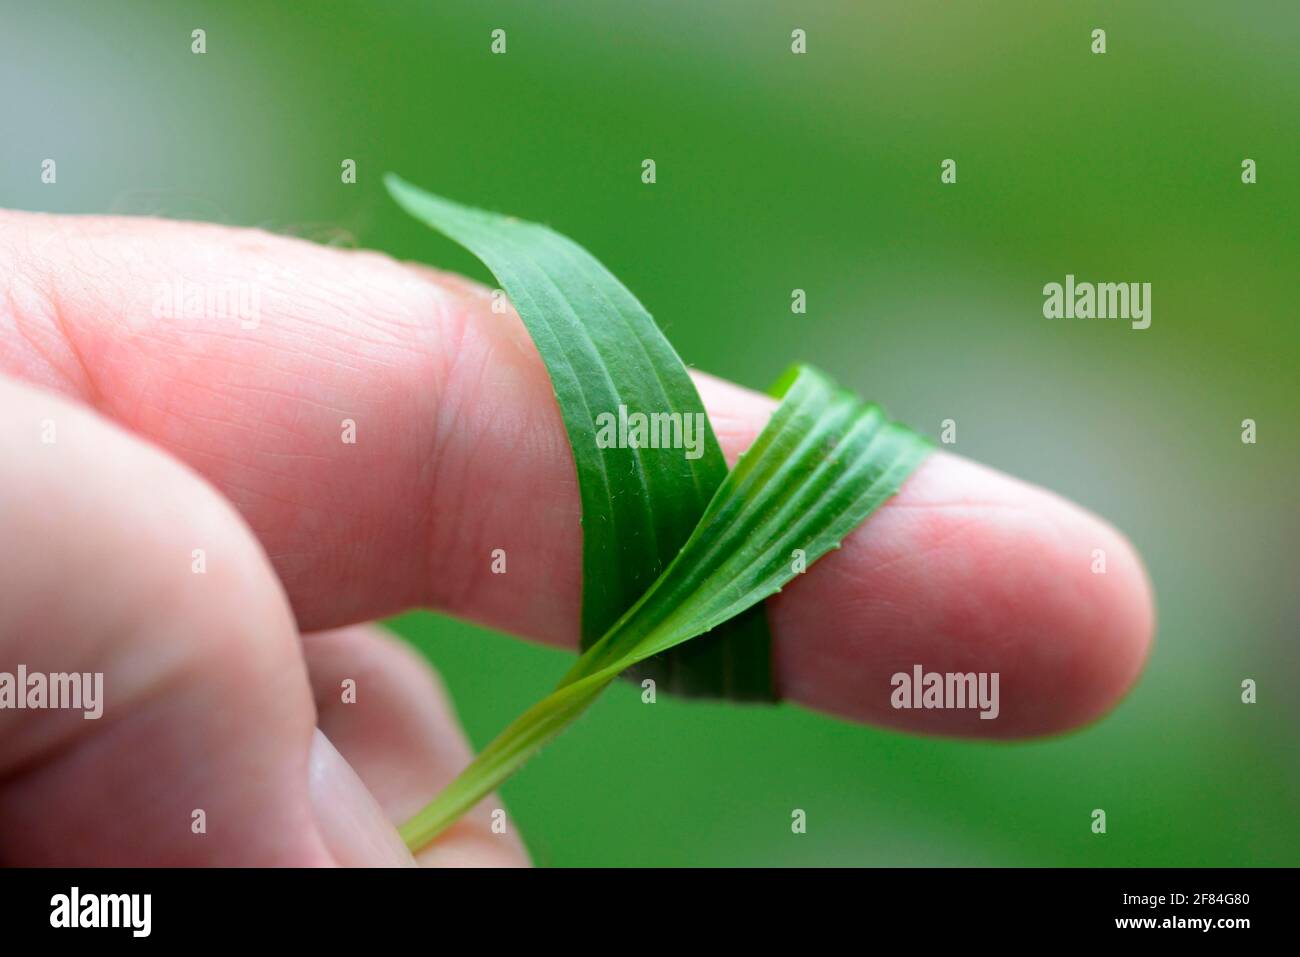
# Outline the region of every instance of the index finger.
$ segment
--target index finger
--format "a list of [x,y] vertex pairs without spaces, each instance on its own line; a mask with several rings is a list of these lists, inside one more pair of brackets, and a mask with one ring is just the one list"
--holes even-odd
[[[75,396],[188,462],[234,502],[268,551],[303,630],[334,627],[416,606],[431,606],[521,635],[567,645],[576,644],[580,587],[580,525],[575,470],[545,370],[517,316],[493,312],[488,291],[462,280],[374,255],[329,249],[249,230],[160,221],[5,214],[0,223],[0,274],[9,278],[0,324],[0,370]],[[951,455],[935,454],[878,514],[769,604],[777,679],[785,696],[823,711],[913,730],[996,737],[1053,732],[1091,720],[1113,705],[1137,676],[1150,640],[1154,619],[1146,576],[1131,546],[1110,526],[1057,497]],[[980,718],[989,708],[928,708],[919,696],[900,707],[896,675],[998,674],[998,717]],[[756,435],[771,408],[768,400],[740,388],[701,378],[702,397],[726,450],[733,456]],[[509,554],[508,575],[492,575],[490,556],[498,548]],[[257,305],[255,316],[229,307],[242,295]],[[1098,552],[1105,556],[1104,574],[1093,573]]]

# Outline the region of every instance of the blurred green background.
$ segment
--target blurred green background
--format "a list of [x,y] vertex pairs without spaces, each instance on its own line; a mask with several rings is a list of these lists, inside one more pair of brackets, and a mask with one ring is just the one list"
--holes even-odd
[[[946,417],[958,419],[958,451],[1059,491],[1113,520],[1142,549],[1156,586],[1161,629],[1139,687],[1111,717],[1073,736],[1013,746],[926,740],[840,723],[790,707],[762,710],[665,701],[643,708],[635,687],[620,685],[503,790],[538,864],[1244,865],[1300,863],[1298,715],[1297,398],[1300,171],[1300,6],[1296,3],[659,2],[639,4],[558,0],[331,3],[0,2],[0,205],[50,211],[144,213],[260,226],[325,242],[362,245],[488,278],[476,261],[405,217],[382,191],[386,169],[451,197],[549,223],[589,248],[649,306],[687,362],[762,388],[793,358],[810,359],[933,437]],[[421,612],[396,622],[441,669],[474,742],[480,746],[559,678],[568,656]],[[1045,321],[1041,287],[1065,276],[1153,283],[1153,326],[1139,333],[1122,322]],[[44,157],[59,159],[58,189],[39,184]],[[790,834],[790,808],[808,810],[808,834]],[[1109,834],[1089,833],[1093,807],[1108,810]],[[1259,681],[1259,704],[1240,704],[1240,681]],[[790,291],[808,290],[808,315],[790,314]],[[940,185],[939,163],[957,159],[958,184]],[[1241,444],[1240,421],[1258,420],[1259,444]],[[358,184],[340,184],[341,159],[358,161]],[[492,29],[507,30],[508,54],[489,53]],[[1090,54],[1092,28],[1106,28],[1108,53]],[[1242,158],[1258,162],[1258,184],[1240,183]],[[790,53],[791,29],[807,31],[807,55]],[[206,29],[208,53],[190,54],[192,29]],[[658,183],[641,184],[642,159],[657,160]]]

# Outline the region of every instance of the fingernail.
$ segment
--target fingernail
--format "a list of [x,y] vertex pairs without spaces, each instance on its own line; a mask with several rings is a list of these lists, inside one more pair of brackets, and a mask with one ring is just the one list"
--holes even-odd
[[309,768],[309,790],[316,822],[327,848],[341,866],[364,867],[391,867],[414,866],[415,862],[394,827],[350,765],[321,731],[316,729],[311,749]]

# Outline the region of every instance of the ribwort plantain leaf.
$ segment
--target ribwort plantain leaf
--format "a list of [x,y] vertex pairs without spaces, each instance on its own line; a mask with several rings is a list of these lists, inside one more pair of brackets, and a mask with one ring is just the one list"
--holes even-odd
[[[577,463],[583,510],[583,653],[553,691],[510,724],[445,790],[400,830],[412,850],[425,846],[571,723],[619,674],[648,672],[678,691],[771,699],[770,644],[761,603],[830,550],[898,489],[930,449],[925,440],[807,366],[792,367],[773,392],[782,400],[753,445],[729,474],[685,366],[634,297],[587,252],[547,228],[454,204],[388,176],[388,189],[406,210],[477,254],[500,281],[529,330],[548,369]],[[598,440],[597,415],[621,407],[702,416],[699,457],[674,456],[662,448],[611,446]]]

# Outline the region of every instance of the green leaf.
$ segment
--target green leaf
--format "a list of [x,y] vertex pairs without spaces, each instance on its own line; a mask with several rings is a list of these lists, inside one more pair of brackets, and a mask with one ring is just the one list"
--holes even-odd
[[[421,191],[390,174],[387,187],[404,209],[473,251],[491,269],[515,305],[548,368],[577,465],[583,512],[583,653],[553,692],[510,724],[445,791],[400,830],[411,848],[421,848],[504,780],[583,712],[615,676],[650,665],[661,686],[692,692],[720,692],[739,698],[771,698],[770,641],[760,603],[833,547],[899,487],[929,449],[925,441],[809,368],[794,368],[779,383],[780,404],[765,429],[729,475],[691,379],[675,353],[636,299],[587,252],[547,228],[464,207]],[[619,416],[620,407],[628,412],[698,417],[699,453],[600,441],[601,414]]]
[[[548,370],[574,456],[581,495],[583,544],[582,647],[587,649],[646,591],[685,543],[728,470],[695,388],[680,358],[637,299],[588,252],[547,227],[452,203],[389,174],[384,180],[393,198],[410,214],[470,250],[492,271],[521,317]],[[641,664],[635,677],[654,677],[659,688],[684,694],[721,696],[738,700],[773,700],[769,633],[761,606],[700,641]],[[668,448],[601,447],[598,425],[603,414],[618,418],[621,406],[630,414],[681,416],[681,426],[697,425],[698,449]]]
[[632,665],[703,635],[780,590],[796,573],[795,549],[802,549],[808,566],[832,549],[900,486],[930,449],[927,442],[904,427],[888,421],[878,406],[866,404],[806,366],[782,378],[783,399],[763,432],[718,489],[685,546],[639,600],[578,660],[554,691],[508,726],[443,793],[400,830],[411,848],[421,848],[515,771],[535,752],[581,714],[616,676]]

